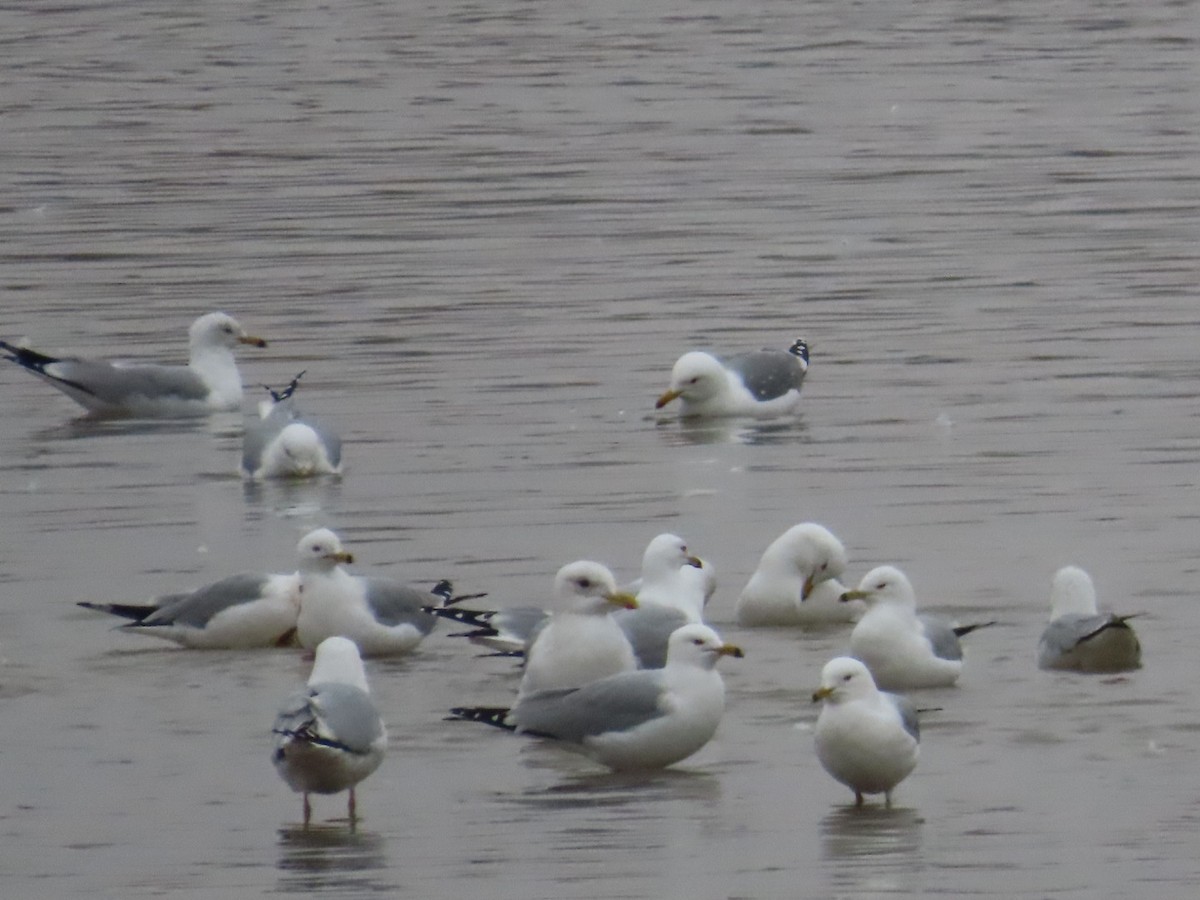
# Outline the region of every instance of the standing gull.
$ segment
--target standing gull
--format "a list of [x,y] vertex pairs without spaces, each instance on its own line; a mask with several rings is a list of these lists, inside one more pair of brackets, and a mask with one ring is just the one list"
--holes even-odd
[[736,621],[743,626],[775,626],[784,625],[817,626],[854,621],[865,611],[865,604],[860,600],[840,601],[845,588],[838,580],[847,565],[844,546],[830,531],[819,524],[808,522],[793,526],[773,541],[763,554],[756,570],[739,596],[735,609]]
[[793,412],[799,404],[800,392],[809,364],[808,345],[798,338],[788,350],[765,349],[738,355],[724,360],[704,351],[691,351],[680,357],[673,366],[669,387],[657,400],[655,408],[660,409],[676,399],[681,399],[683,417],[753,416],[765,418]]
[[881,566],[866,573],[858,588],[843,594],[845,601],[859,599],[867,602],[869,608],[855,626],[850,637],[850,653],[869,667],[875,683],[881,690],[903,690],[952,686],[961,675],[963,654],[959,638],[979,628],[994,624],[990,622],[959,626],[942,617],[918,614],[915,593],[907,577],[895,566]]
[[613,770],[662,768],[691,756],[712,739],[724,712],[724,682],[715,667],[720,656],[743,656],[741,649],[725,643],[706,625],[687,625],[672,634],[666,667],[615,674],[575,689],[544,691],[523,696],[511,710],[498,708],[452,709],[453,716],[560,741]]
[[275,768],[292,790],[303,794],[303,819],[305,827],[310,823],[312,811],[309,794],[331,794],[348,791],[348,819],[353,826],[357,819],[355,786],[378,768],[386,750],[387,736],[384,724],[370,696],[363,663],[354,642],[342,637],[329,637],[317,647],[312,671],[306,689],[293,695],[280,710],[273,728],[276,739],[272,758]]
[[827,663],[822,670],[820,687],[813,695],[813,702],[824,702],[815,729],[816,752],[820,763],[831,776],[854,791],[857,806],[863,806],[864,795],[884,793],[886,805],[891,806],[891,791],[915,769],[919,753],[919,730],[916,710],[906,698],[878,690],[867,667],[860,660],[839,656]]
[[300,572],[301,600],[297,624],[299,643],[306,648],[314,648],[328,637],[338,635],[352,639],[363,656],[401,654],[411,652],[433,628],[438,619],[422,609],[427,606],[440,605],[445,599],[442,595],[408,586],[388,578],[354,576],[345,570],[342,564],[353,562],[353,556],[345,550],[337,536],[330,529],[320,528],[306,535],[296,546]]
[[265,348],[266,340],[248,335],[234,318],[224,313],[216,312],[198,318],[189,329],[190,358],[187,366],[140,364],[73,358],[57,358],[0,341],[0,349],[7,352],[7,358],[46,381],[95,415],[198,415],[214,410],[234,409],[241,403],[242,383],[232,351],[239,343]]
[[1060,569],[1053,578],[1051,596],[1051,619],[1040,639],[1038,661],[1039,668],[1096,673],[1110,673],[1134,670],[1141,667],[1141,646],[1128,620],[1138,614],[1124,615],[1098,612],[1095,589],[1088,573],[1077,566],[1067,566]]
[[248,418],[244,432],[241,471],[244,477],[253,480],[272,478],[300,478],[341,473],[341,439],[335,432],[300,413],[295,405],[294,392],[302,372],[281,392],[269,390],[272,401],[261,403],[258,418]]
[[116,615],[131,621],[120,627],[121,631],[167,639],[188,648],[205,649],[241,649],[289,645],[294,640],[300,601],[300,580],[298,574],[243,574],[231,576],[191,592],[161,596],[148,605],[81,602],[79,606]]

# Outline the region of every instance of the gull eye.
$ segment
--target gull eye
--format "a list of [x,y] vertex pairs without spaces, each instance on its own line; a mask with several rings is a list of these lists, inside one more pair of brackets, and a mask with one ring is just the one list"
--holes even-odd
[[847,673],[842,677],[843,682],[847,682],[851,681],[853,677],[853,673]]
[[589,578],[584,577],[577,580],[577,585],[581,588],[586,589],[591,587],[592,583]]
[[700,638],[694,638],[692,641],[693,645],[698,646],[703,646],[705,643],[704,639]]

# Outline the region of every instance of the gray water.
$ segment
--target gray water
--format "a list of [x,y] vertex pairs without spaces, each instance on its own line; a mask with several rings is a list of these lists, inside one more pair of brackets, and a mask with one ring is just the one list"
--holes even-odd
[[[0,333],[49,351],[181,361],[189,321],[212,308],[232,312],[272,346],[242,354],[248,402],[305,368],[304,406],[343,431],[348,469],[342,481],[246,490],[235,475],[242,418],[233,413],[198,422],[87,422],[72,403],[13,367],[0,368],[0,869],[4,897],[243,897],[277,893],[465,898],[1190,896],[1200,872],[1200,719],[1195,698],[1197,540],[1200,125],[1197,3],[712,0],[277,3],[85,1],[0,8]],[[440,718],[451,704],[505,701],[516,675],[438,632],[410,659],[370,662],[369,674],[393,738],[389,758],[361,789],[359,829],[346,828],[341,798],[317,798],[317,828],[299,829],[300,803],[270,769],[268,731],[276,706],[307,674],[297,652],[194,653],[116,633],[75,600],[139,600],[243,571],[287,570],[298,535],[320,524],[340,530],[363,571],[425,584],[443,576],[499,605],[543,599],[560,564],[592,556],[630,578],[651,536],[673,529],[716,565],[721,580],[710,618],[748,657],[723,663],[730,703],[717,739],[674,771],[619,779],[555,748]],[[738,630],[732,604],[769,540],[804,519],[827,524],[850,548],[852,581],[882,561],[904,566],[926,607],[1002,622],[973,636],[958,688],[925,693],[922,760],[889,809],[858,810],[814,760],[810,691],[847,634]],[[778,423],[690,427],[652,413],[674,357],[690,348],[786,347],[797,335],[810,340],[813,359],[801,415]],[[1138,612],[1147,667],[1118,680],[1040,673],[1033,665],[1053,570],[1072,561],[1090,570],[1105,604]]]

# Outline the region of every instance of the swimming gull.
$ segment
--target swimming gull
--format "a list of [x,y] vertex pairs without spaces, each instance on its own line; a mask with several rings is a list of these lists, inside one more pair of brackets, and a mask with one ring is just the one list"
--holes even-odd
[[331,794],[348,791],[348,817],[352,825],[357,821],[356,785],[378,768],[386,750],[387,736],[384,724],[371,698],[363,664],[355,644],[345,637],[326,638],[316,649],[314,664],[306,688],[290,697],[278,714],[273,729],[276,739],[272,758],[275,768],[292,790],[303,794],[303,818],[305,827],[310,823],[312,813],[310,793]]
[[801,626],[814,627],[855,621],[865,610],[865,604],[860,600],[840,601],[846,589],[838,580],[846,566],[846,553],[841,541],[826,528],[816,523],[806,522],[791,527],[771,543],[764,552],[756,570],[740,594],[735,607],[736,621],[743,626]]
[[342,564],[353,562],[353,556],[345,550],[336,534],[329,529],[320,528],[306,535],[297,546],[301,587],[301,601],[297,624],[299,643],[306,648],[314,648],[328,637],[338,635],[350,638],[364,657],[410,653],[434,627],[438,618],[424,611],[423,607],[439,605],[445,600],[442,595],[409,586],[388,578],[355,576],[345,570]]
[[294,641],[300,602],[300,578],[294,574],[242,574],[231,576],[188,593],[165,595],[148,604],[131,604],[82,602],[77,605],[132,620],[119,628],[124,632],[163,638],[189,648],[204,649],[241,649],[290,645]]
[[764,349],[735,356],[724,360],[704,351],[691,351],[680,357],[673,366],[669,387],[656,401],[659,410],[677,398],[682,402],[682,416],[689,417],[753,416],[766,418],[793,412],[799,404],[800,392],[809,364],[808,345],[798,338],[788,350]]
[[662,768],[691,756],[711,740],[724,713],[724,682],[714,667],[721,656],[743,656],[741,649],[723,642],[714,630],[704,625],[686,625],[672,634],[667,664],[664,668],[618,673],[575,689],[543,691],[523,696],[513,708],[461,708],[450,711],[453,717],[482,722],[515,731],[555,739],[614,770]]
[[903,690],[951,686],[956,683],[962,671],[963,655],[959,638],[975,630],[996,623],[988,622],[959,626],[940,616],[918,615],[915,593],[908,578],[895,566],[880,566],[866,573],[857,589],[843,593],[845,600],[862,599],[869,607],[850,634],[850,654],[863,662],[870,670],[876,685],[883,690]]
[[341,474],[341,441],[337,433],[301,413],[295,405],[294,392],[303,371],[282,391],[269,391],[273,401],[261,403],[257,418],[248,417],[244,433],[241,469],[243,476],[251,480],[274,478],[302,478],[320,475]]
[[265,348],[266,340],[248,335],[234,318],[217,311],[198,318],[189,329],[190,358],[187,366],[136,364],[76,358],[56,358],[0,340],[0,348],[8,353],[7,357],[58,389],[95,415],[198,415],[214,410],[234,409],[241,403],[242,383],[232,351],[239,343]]
[[1133,670],[1141,667],[1141,648],[1136,634],[1127,621],[1139,614],[1120,615],[1098,612],[1095,589],[1088,573],[1078,566],[1065,566],[1057,572],[1052,582],[1051,601],[1051,620],[1040,638],[1038,661],[1039,668],[1096,673],[1111,673]]
[[815,727],[815,744],[819,762],[831,776],[854,791],[857,806],[863,806],[864,795],[884,793],[886,805],[891,806],[892,791],[916,766],[919,753],[919,728],[916,708],[906,698],[878,690],[869,670],[860,660],[838,656],[823,667],[820,687],[813,695],[813,702],[824,702]]

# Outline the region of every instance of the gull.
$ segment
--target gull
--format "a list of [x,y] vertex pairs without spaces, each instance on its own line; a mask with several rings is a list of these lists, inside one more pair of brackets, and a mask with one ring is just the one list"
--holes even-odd
[[1141,667],[1141,649],[1137,636],[1127,620],[1139,614],[1120,615],[1098,612],[1095,589],[1088,573],[1077,566],[1065,566],[1057,572],[1052,582],[1051,601],[1051,619],[1040,639],[1038,662],[1039,668],[1098,673],[1109,673],[1133,670]]
[[79,606],[132,620],[119,628],[124,632],[163,638],[188,648],[205,649],[241,649],[290,645],[295,638],[300,599],[300,576],[293,574],[244,574],[234,575],[190,592],[161,596],[148,605],[80,602]]
[[958,626],[941,617],[917,614],[915,593],[907,577],[895,566],[881,566],[866,573],[857,589],[842,594],[844,600],[862,599],[869,607],[850,634],[850,653],[869,668],[876,685],[882,690],[902,690],[952,686],[961,674],[963,656],[959,638],[975,630],[996,623],[988,622]]
[[623,672],[571,689],[542,691],[522,696],[513,708],[460,708],[451,710],[451,717],[481,722],[522,733],[553,739],[614,770],[660,769],[691,756],[711,740],[724,713],[724,682],[714,667],[721,656],[743,657],[741,649],[726,643],[708,626],[697,624],[682,627],[671,636],[666,667],[659,669]]
[[335,533],[320,527],[306,535],[297,546],[301,593],[300,611],[297,620],[297,634],[301,646],[312,649],[330,636],[339,635],[353,640],[363,657],[410,653],[433,628],[438,620],[423,608],[441,604],[445,598],[440,594],[408,586],[389,578],[355,576],[344,570],[343,564],[353,562],[353,555],[346,551]]
[[644,600],[645,589],[637,595],[638,605],[636,609],[618,610],[611,614],[632,645],[639,669],[663,668],[667,659],[669,640],[674,631],[685,625],[701,623],[706,591],[710,582],[709,572],[701,562],[700,566],[686,564],[680,567],[673,578],[673,590],[668,593],[657,593],[659,600]]
[[771,626],[782,625],[817,626],[850,622],[860,617],[867,607],[860,599],[842,602],[841,598],[846,589],[838,580],[846,567],[846,552],[841,542],[826,528],[816,523],[806,522],[791,527],[771,543],[763,554],[756,570],[739,596],[735,609],[736,621],[743,626]]
[[742,354],[723,360],[707,352],[691,351],[680,357],[673,366],[669,387],[657,400],[655,409],[660,409],[676,399],[682,400],[682,416],[689,417],[753,416],[765,418],[793,412],[799,404],[801,387],[809,365],[808,345],[804,340],[798,338],[788,350],[765,349]]
[[613,573],[605,566],[595,561],[581,560],[563,566],[555,576],[555,596],[557,607],[534,633],[525,651],[525,666],[518,694],[519,698],[542,690],[573,688],[609,675],[636,668],[636,659],[628,639],[609,613],[616,608],[636,608],[637,602],[633,596],[618,590]]
[[813,693],[813,702],[824,702],[815,727],[816,752],[821,765],[835,779],[854,790],[856,806],[863,806],[864,795],[884,793],[886,805],[891,806],[892,791],[916,766],[919,753],[919,729],[916,709],[906,698],[878,690],[869,670],[860,660],[840,656],[827,663],[822,670],[820,688]]
[[272,760],[277,771],[291,789],[303,794],[303,822],[308,826],[312,813],[310,793],[331,794],[348,791],[348,817],[352,826],[357,820],[356,785],[378,768],[386,750],[387,736],[384,724],[370,696],[363,663],[355,644],[346,638],[334,636],[326,639],[317,647],[313,667],[305,689],[291,696],[279,712],[272,730],[276,737]]
[[104,416],[131,415],[199,415],[210,411],[234,409],[241,403],[242,383],[232,351],[239,343],[265,348],[266,340],[248,335],[234,318],[224,313],[214,312],[198,318],[189,329],[190,358],[187,366],[132,364],[77,358],[57,358],[0,341],[0,348],[8,353],[6,357],[61,391],[93,414]]
[[273,400],[260,405],[258,418],[248,418],[244,433],[241,472],[249,480],[273,478],[302,478],[320,475],[341,474],[341,439],[336,433],[300,413],[296,407],[293,396],[302,372],[282,391],[277,392],[267,388]]

